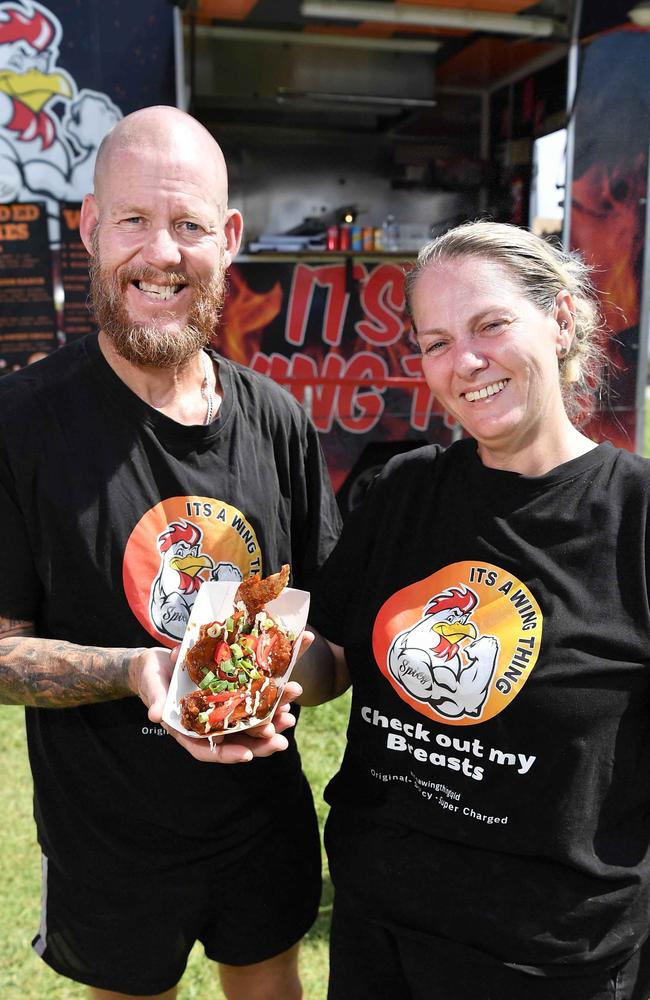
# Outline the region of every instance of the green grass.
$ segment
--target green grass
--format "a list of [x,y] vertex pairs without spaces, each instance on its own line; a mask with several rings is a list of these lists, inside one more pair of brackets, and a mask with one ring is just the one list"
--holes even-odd
[[[22,709],[0,705],[0,756],[3,778],[0,785],[0,994],[2,1000],[74,1000],[87,997],[86,988],[58,977],[32,952],[30,942],[38,927],[40,907],[40,853],[36,842],[31,803],[32,785],[26,750]],[[317,709],[304,709],[297,734],[305,770],[311,783],[322,829],[327,810],[322,798],[323,788],[337,768],[343,748],[349,707],[349,695]],[[319,917],[306,939],[302,950],[301,971],[307,1000],[325,1000],[327,973],[327,944],[331,897],[331,887],[325,866],[323,897]],[[179,989],[179,1000],[222,999],[214,967],[203,956],[201,946],[195,946]]]

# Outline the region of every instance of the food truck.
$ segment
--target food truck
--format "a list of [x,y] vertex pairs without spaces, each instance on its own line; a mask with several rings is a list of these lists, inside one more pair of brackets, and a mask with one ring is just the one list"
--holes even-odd
[[245,215],[246,241],[230,272],[228,296],[215,344],[222,353],[284,384],[306,408],[318,430],[342,511],[357,503],[368,480],[392,453],[428,442],[450,443],[460,432],[425,385],[404,305],[403,274],[428,238],[467,218],[485,217],[526,225],[579,251],[593,264],[609,329],[607,391],[596,399],[588,434],[642,451],[648,332],[647,194],[650,94],[645,82],[650,58],[649,5],[642,0],[593,5],[571,0],[425,0],[398,4],[365,0],[196,0],[176,5],[147,0],[134,7],[121,0],[109,4],[7,0],[0,7],[0,286],[7,305],[0,327],[0,366],[7,372],[92,329],[86,306],[86,258],[77,233],[79,202],[90,186],[94,156],[101,137],[122,114],[152,103],[178,104],[203,122],[221,143],[230,169],[230,202]]

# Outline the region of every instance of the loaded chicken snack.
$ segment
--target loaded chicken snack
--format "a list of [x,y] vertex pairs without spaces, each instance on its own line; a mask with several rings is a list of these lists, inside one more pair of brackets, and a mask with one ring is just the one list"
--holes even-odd
[[196,688],[178,698],[181,725],[186,730],[200,736],[206,736],[242,727],[241,723],[255,724],[269,716],[281,693],[280,681],[284,678],[291,664],[297,635],[266,609],[266,605],[277,598],[285,589],[289,576],[289,565],[284,565],[279,573],[264,579],[254,576],[240,584],[236,592],[231,613],[219,619],[204,622],[199,626],[197,638],[185,653],[181,666]]

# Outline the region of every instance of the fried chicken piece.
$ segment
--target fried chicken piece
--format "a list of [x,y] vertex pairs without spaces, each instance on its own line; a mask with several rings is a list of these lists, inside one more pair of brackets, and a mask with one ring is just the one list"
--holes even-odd
[[[224,631],[220,628],[218,636],[214,637],[210,633],[214,626],[221,626],[220,622],[209,622],[200,627],[198,639],[185,655],[184,666],[193,682],[199,685],[208,669],[214,669],[214,658],[217,645],[223,641]],[[239,625],[244,616],[243,611],[237,610],[232,614],[233,628],[226,633],[226,642],[230,644],[235,641]]]
[[181,723],[184,728],[199,733],[203,735],[205,731],[205,724],[198,723],[198,715],[202,712],[208,710],[209,706],[206,700],[206,694],[201,690],[198,689],[180,699],[181,715]]
[[[184,728],[203,736],[223,730],[225,725],[230,727],[247,718],[263,718],[269,713],[277,698],[279,688],[272,679],[266,677],[255,680],[248,686],[232,693],[225,700],[216,701],[214,695],[197,689],[181,699],[181,723]],[[199,713],[210,712],[209,723],[206,730],[206,722],[199,722]]]
[[209,666],[213,662],[215,650],[219,640],[207,634],[207,629],[214,623],[201,626],[199,637],[195,643],[188,651],[185,657],[184,666],[193,682],[198,686],[201,682]]
[[267,603],[278,597],[287,585],[289,577],[290,569],[288,564],[284,564],[280,572],[263,579],[258,574],[240,583],[235,600],[243,602],[251,619],[254,619],[255,615],[262,611]]

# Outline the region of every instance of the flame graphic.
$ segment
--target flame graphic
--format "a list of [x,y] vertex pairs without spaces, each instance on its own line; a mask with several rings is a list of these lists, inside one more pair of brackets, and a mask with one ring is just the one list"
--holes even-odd
[[282,306],[283,292],[279,281],[268,292],[255,292],[245,281],[240,271],[235,265],[229,269],[229,289],[224,308],[219,338],[219,347],[223,354],[235,361],[247,366],[256,352],[260,350],[264,329],[276,318]]
[[571,235],[572,244],[585,253],[588,262],[595,267],[594,279],[602,297],[602,306],[609,329],[615,334],[626,328],[638,325],[640,312],[639,294],[641,265],[643,249],[643,213],[639,211],[639,205],[646,194],[646,156],[640,152],[632,162],[609,167],[603,163],[594,163],[573,183]]

